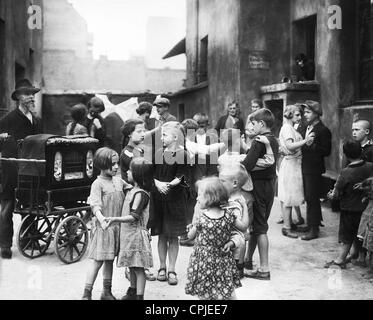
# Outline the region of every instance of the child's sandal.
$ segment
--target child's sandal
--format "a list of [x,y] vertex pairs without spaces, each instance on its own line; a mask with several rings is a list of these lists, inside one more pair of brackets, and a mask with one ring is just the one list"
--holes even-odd
[[[171,285],[177,285],[178,283],[177,275],[176,272],[170,271],[168,273],[168,284]],[[170,277],[170,274],[174,276]]]
[[159,281],[163,281],[161,282],[167,281],[166,270],[165,268],[161,268],[158,270],[158,274],[157,279]]
[[332,266],[337,266],[341,268],[342,269],[346,269],[346,263],[344,262],[340,263],[336,263],[333,259],[332,261],[328,262],[324,265],[324,268],[330,268]]

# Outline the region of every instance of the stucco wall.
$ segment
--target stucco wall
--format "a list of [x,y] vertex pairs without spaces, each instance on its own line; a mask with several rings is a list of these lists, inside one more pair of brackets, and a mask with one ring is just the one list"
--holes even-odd
[[[185,119],[192,118],[195,114],[200,112],[208,115],[211,123],[211,118],[212,118],[209,107],[209,100],[208,87],[204,85],[204,87],[186,92],[182,94],[174,95],[170,96],[171,106],[170,112],[176,116],[177,116],[179,121],[183,121]],[[184,104],[185,117],[183,118],[178,112],[180,104]]]
[[[36,29],[32,30],[28,28],[27,22],[29,18],[27,11],[30,1],[19,0],[21,1],[0,1],[0,8],[1,29],[0,42],[0,68],[1,72],[0,81],[0,117],[8,111],[14,108],[15,104],[11,99],[11,94],[14,90],[16,81],[15,76],[15,68],[16,62],[26,70],[24,76],[28,78],[35,86],[42,87],[42,34],[43,30]],[[40,115],[41,105],[41,94],[36,94],[36,112]],[[31,3],[42,7],[42,0],[34,0]]]
[[[251,112],[250,105],[250,101],[255,98],[260,98],[260,87],[266,85],[275,83],[279,83],[284,76],[290,76],[290,60],[289,56],[290,52],[290,31],[289,20],[290,4],[288,0],[273,0],[251,1],[241,0],[241,9],[239,19],[240,70],[240,93],[241,109],[245,117]],[[255,69],[250,66],[249,59],[252,53],[257,51],[261,52],[265,59],[269,64],[269,69]]]

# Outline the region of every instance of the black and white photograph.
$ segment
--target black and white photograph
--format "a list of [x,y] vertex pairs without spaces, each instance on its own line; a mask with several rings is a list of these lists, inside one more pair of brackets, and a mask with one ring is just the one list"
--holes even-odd
[[126,300],[149,300],[137,311],[147,319],[166,317],[223,317],[232,311],[228,301],[251,300],[292,301],[373,300],[373,0],[0,0],[0,301],[75,300],[117,301]]

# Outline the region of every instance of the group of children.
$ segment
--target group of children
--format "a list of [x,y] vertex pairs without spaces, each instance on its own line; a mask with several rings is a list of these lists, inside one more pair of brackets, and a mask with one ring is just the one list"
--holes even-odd
[[[115,299],[111,292],[111,285],[114,260],[117,256],[117,266],[130,268],[130,287],[122,300],[143,299],[146,280],[145,271],[153,266],[153,262],[150,244],[151,235],[158,235],[158,251],[160,263],[157,280],[166,281],[171,285],[179,283],[175,269],[180,237],[187,232],[187,240],[195,240],[193,252],[188,266],[186,292],[202,299],[234,299],[234,289],[240,285],[245,256],[252,269],[252,255],[258,242],[262,269],[253,272],[252,278],[269,279],[268,256],[267,220],[273,202],[275,163],[278,145],[270,130],[274,120],[272,113],[265,108],[252,115],[252,130],[256,138],[247,154],[240,155],[240,132],[236,128],[223,131],[219,142],[202,145],[199,135],[206,135],[206,130],[198,130],[205,126],[191,119],[190,123],[197,124],[197,137],[192,142],[185,138],[187,126],[174,121],[164,123],[159,133],[163,147],[151,155],[151,159],[146,159],[146,149],[148,133],[139,119],[128,120],[123,127],[124,147],[120,157],[113,149],[101,148],[94,155],[94,165],[100,170],[100,174],[92,185],[88,200],[95,219],[89,253],[92,262],[87,277],[83,299],[91,299],[93,285],[99,271],[103,264],[103,288],[102,299],[111,300]],[[205,159],[213,156],[217,150],[221,154],[216,164],[209,159],[197,180],[195,172],[198,163],[191,162],[191,157],[204,155]],[[214,166],[216,171],[207,177],[206,170]],[[252,238],[254,243],[249,249],[246,243],[248,238]],[[122,178],[117,175],[120,166]],[[166,267],[166,255],[170,263]],[[255,208],[255,203],[259,203],[260,208]],[[201,117],[206,122],[206,115]],[[193,151],[193,145],[198,149]]]
[[368,279],[373,279],[373,175],[373,160],[372,153],[373,147],[372,142],[367,138],[370,134],[370,125],[368,121],[359,119],[353,122],[352,128],[353,140],[347,141],[343,144],[343,152],[346,159],[346,165],[338,177],[333,190],[329,191],[328,198],[332,200],[339,200],[340,206],[340,220],[338,238],[339,242],[342,244],[337,258],[326,263],[324,268],[328,268],[334,265],[338,266],[342,269],[346,269],[346,264],[355,260],[355,263],[366,268],[366,256],[368,256],[369,271],[363,275]]

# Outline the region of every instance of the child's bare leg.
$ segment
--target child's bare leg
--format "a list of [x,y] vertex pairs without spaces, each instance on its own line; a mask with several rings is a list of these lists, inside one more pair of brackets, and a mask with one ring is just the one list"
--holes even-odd
[[162,269],[162,268],[166,269],[166,261],[168,248],[168,244],[167,237],[163,235],[159,235],[158,244],[158,252],[160,263],[160,269]]
[[92,263],[90,264],[86,280],[86,282],[82,299],[92,300],[91,299],[92,291],[94,283],[97,277],[99,271],[102,266],[103,262],[103,261],[92,260]]
[[341,264],[339,263],[344,263],[349,252],[351,248],[352,244],[342,244],[342,246],[340,248],[339,254],[335,261],[336,263]]
[[170,237],[169,238],[168,256],[169,258],[169,271],[171,271],[175,272],[176,261],[177,259],[179,248],[179,241],[178,237]]
[[250,234],[249,240],[248,242],[248,246],[246,258],[246,262],[253,261],[253,255],[257,246],[257,236],[253,234]]
[[283,205],[282,205],[284,221],[284,228],[289,230],[291,229],[292,219],[291,215],[292,213],[292,207],[287,207]]
[[263,272],[268,272],[269,270],[269,261],[268,257],[269,243],[267,234],[259,234],[257,240],[259,253],[260,259],[260,270]]
[[104,261],[102,261],[92,260],[92,262],[89,268],[86,280],[86,284],[91,284],[93,285],[97,277],[99,271],[102,266]]
[[239,264],[243,264],[244,262],[245,253],[246,249],[245,251],[246,247],[244,246],[242,246],[239,250]]
[[295,212],[296,210],[297,219],[298,223],[300,221],[304,221],[303,216],[302,218],[300,206],[294,206]]
[[113,264],[113,260],[106,260],[105,262],[104,260],[103,273],[103,289],[104,289],[102,294],[101,297],[102,300],[115,300],[115,298],[112,294],[111,290],[112,284]]
[[137,283],[136,274],[134,268],[130,268],[130,287],[133,288],[137,288]]
[[145,288],[146,283],[145,272],[144,268],[130,268],[133,269],[136,277],[136,292],[137,296],[141,296],[141,300],[143,299]]

